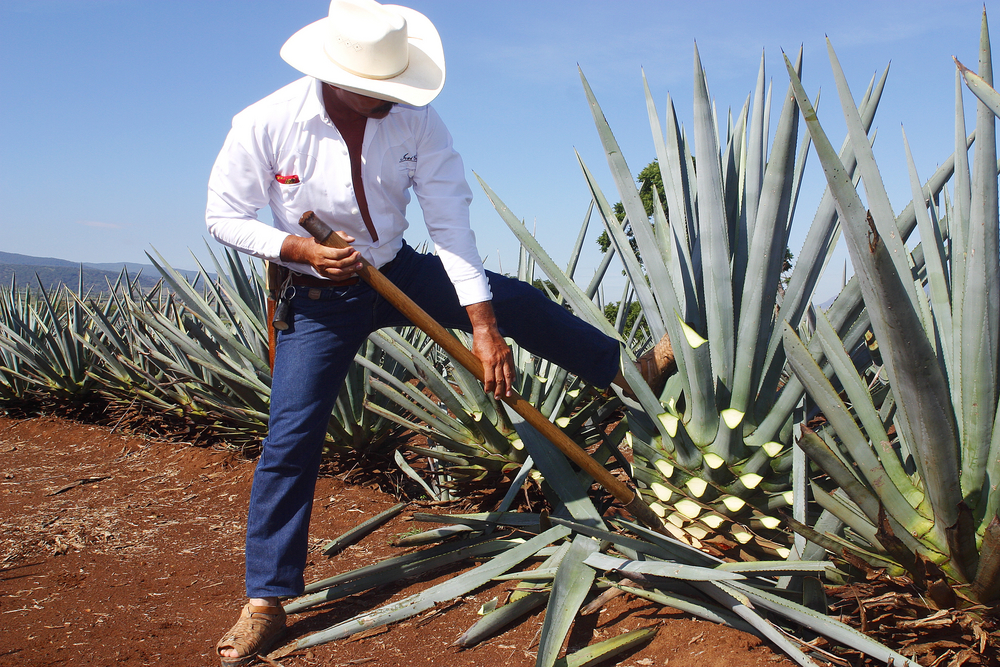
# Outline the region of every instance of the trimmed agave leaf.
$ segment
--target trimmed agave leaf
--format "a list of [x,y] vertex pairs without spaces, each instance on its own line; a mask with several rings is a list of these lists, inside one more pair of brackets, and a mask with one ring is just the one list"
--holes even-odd
[[588,557],[597,553],[600,543],[589,537],[578,534],[573,537],[571,545],[558,565],[546,609],[545,616],[541,630],[535,667],[549,667],[554,664],[571,626],[593,583],[595,576],[594,570],[584,565]]
[[503,552],[488,562],[476,568],[393,604],[387,605],[379,609],[361,614],[341,623],[298,639],[283,648],[271,657],[279,658],[292,652],[338,639],[369,629],[402,620],[427,610],[438,604],[465,594],[485,584],[497,575],[507,571],[536,553],[542,548],[569,535],[570,531],[562,526],[555,526],[525,542]]
[[[662,545],[579,523],[555,517],[549,517],[553,523],[569,527],[576,533],[582,534],[615,545],[616,550],[635,560],[639,559],[641,554],[646,554],[661,560],[672,560],[681,552],[683,558],[695,560],[703,553],[696,551],[681,551],[665,548]],[[713,562],[706,554],[706,562]]]
[[555,661],[555,667],[590,667],[604,662],[625,651],[632,649],[641,644],[652,639],[656,634],[659,628],[653,627],[636,629],[586,647]]
[[553,581],[559,571],[558,567],[539,567],[534,569],[516,572],[512,572],[495,577],[494,580],[499,581],[517,580],[529,582],[538,582]]
[[[511,622],[544,604],[548,601],[551,589],[548,584],[534,584],[528,583],[518,587],[511,595],[507,604],[486,615],[466,631],[455,643],[462,648],[468,648],[499,632]],[[565,541],[540,565],[539,569],[557,569],[571,548],[571,542]]]
[[628,576],[635,575],[650,575],[667,578],[694,581],[717,581],[740,580],[746,578],[741,574],[716,568],[707,568],[673,562],[639,561],[633,561],[617,558],[600,553],[593,553],[585,559],[584,563],[596,569],[618,571]]
[[498,608],[486,615],[464,633],[455,643],[459,648],[470,648],[490,637],[500,632],[510,623],[544,605],[549,598],[549,591],[539,591],[529,593]]
[[351,545],[356,543],[385,523],[395,517],[406,507],[406,503],[399,503],[367,520],[336,538],[325,543],[321,547],[323,554],[329,556],[336,554]]
[[903,656],[851,627],[828,616],[755,587],[739,582],[719,582],[719,587],[744,595],[755,605],[781,615],[792,621],[827,637],[836,645],[847,646],[867,655],[891,665],[898,665],[902,667],[916,664]]
[[790,574],[794,573],[805,574],[824,573],[834,568],[833,564],[828,562],[806,561],[781,561],[729,562],[720,564],[716,569],[745,574],[760,574],[770,576],[777,574]]
[[466,525],[479,530],[486,530],[494,528],[499,525],[520,528],[534,529],[538,527],[542,515],[535,513],[496,511],[472,514],[448,515],[431,514],[418,512],[413,514],[412,519],[418,521]]
[[668,593],[655,588],[649,589],[626,585],[613,581],[612,585],[621,590],[658,604],[676,609],[711,622],[719,623],[756,636],[761,636],[754,627],[735,614],[727,610],[684,595],[672,592]]
[[393,540],[391,545],[401,548],[406,548],[425,545],[443,541],[458,534],[464,534],[475,530],[471,527],[462,525],[451,525],[428,530],[417,533],[404,535]]
[[695,586],[702,592],[733,612],[753,627],[757,633],[764,637],[780,648],[793,660],[802,667],[819,667],[816,662],[807,656],[778,629],[772,623],[755,612],[747,597],[730,587],[724,587],[725,582],[713,581],[711,582],[696,582]]
[[430,487],[412,468],[406,461],[398,449],[393,452],[394,460],[401,470],[409,477],[420,485],[424,490],[429,498],[435,501],[441,501],[440,495],[433,491]]
[[600,515],[588,495],[588,490],[592,481],[585,473],[574,472],[568,459],[548,442],[538,431],[504,403],[507,414],[545,481],[554,491],[557,496],[551,500],[557,514],[563,507],[575,520],[599,526],[604,525]]
[[525,459],[517,473],[514,477],[509,487],[497,508],[497,512],[507,512],[513,504],[516,497],[520,492],[524,484],[534,468],[534,462],[529,454]]
[[[496,536],[474,535],[466,538],[432,546],[424,549],[389,558],[383,561],[319,580],[307,583],[304,588],[304,596],[286,604],[286,611],[293,605],[300,605],[309,595],[344,583],[369,577],[376,583],[384,573],[407,568],[423,562],[428,562],[440,556],[451,558],[447,563],[455,562],[470,555],[481,555],[485,553],[493,553],[516,543]],[[494,546],[483,547],[488,543]],[[464,555],[459,555],[465,549]]]
[[441,545],[408,555],[394,558],[317,582],[306,589],[315,591],[284,604],[287,613],[297,613],[321,604],[337,600],[410,577],[418,576],[447,566],[473,559],[492,558],[522,544],[523,540],[515,539],[472,538],[465,540]]

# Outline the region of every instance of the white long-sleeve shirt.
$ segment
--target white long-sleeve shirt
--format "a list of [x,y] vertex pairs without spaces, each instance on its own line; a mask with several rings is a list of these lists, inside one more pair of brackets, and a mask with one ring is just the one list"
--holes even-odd
[[[373,241],[360,213],[351,176],[351,164],[346,143],[328,115],[322,102],[321,82],[311,77],[302,77],[235,115],[232,128],[210,174],[206,220],[210,234],[220,242],[248,254],[283,264],[298,272],[319,276],[309,265],[280,261],[280,246],[289,234],[308,236],[297,222],[304,212],[311,210],[335,230],[343,230],[356,239],[351,245],[376,267],[389,263],[401,247],[408,224],[405,213],[411,187],[417,196],[428,231],[463,306],[492,299],[491,293],[470,225],[469,210],[472,194],[464,175],[464,165],[443,122],[432,108],[396,105],[385,119],[368,119],[362,146],[362,175],[369,212],[379,240]],[[274,226],[258,220],[258,210],[270,205]]]

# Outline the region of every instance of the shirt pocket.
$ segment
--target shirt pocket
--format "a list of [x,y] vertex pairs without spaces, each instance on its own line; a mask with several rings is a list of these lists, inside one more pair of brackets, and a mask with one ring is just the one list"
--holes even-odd
[[[305,153],[292,153],[280,158],[277,163],[272,187],[276,187],[282,203],[287,207],[291,207],[302,197],[309,179],[313,176],[316,161],[314,157]],[[287,182],[283,183],[278,180],[279,175],[285,179],[296,177],[298,182],[292,183]]]
[[297,200],[298,196],[303,190],[303,183],[300,181],[299,183],[291,184],[287,184],[277,183],[277,187],[280,194],[282,203],[289,207]]

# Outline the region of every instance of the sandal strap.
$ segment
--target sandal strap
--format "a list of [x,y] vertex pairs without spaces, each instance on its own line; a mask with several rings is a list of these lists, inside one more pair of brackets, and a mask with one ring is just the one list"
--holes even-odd
[[276,615],[285,615],[284,608],[280,605],[259,606],[248,603],[246,607],[251,615],[255,614]]
[[217,652],[229,648],[236,650],[240,658],[224,659],[224,661],[235,661],[234,664],[241,664],[242,658],[256,656],[260,652],[269,648],[285,629],[286,615],[284,608],[279,605],[269,606],[258,606],[247,603],[244,607],[239,619],[217,644]]

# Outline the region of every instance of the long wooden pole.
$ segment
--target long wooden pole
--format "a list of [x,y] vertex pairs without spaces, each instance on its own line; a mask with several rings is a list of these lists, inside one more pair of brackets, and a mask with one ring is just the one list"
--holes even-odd
[[[641,498],[636,492],[622,482],[596,461],[554,424],[543,416],[535,407],[513,390],[511,395],[502,399],[565,455],[589,474],[621,503],[641,522],[652,529],[665,534],[662,521]],[[479,359],[455,337],[414,302],[368,261],[362,257],[362,267],[357,274],[416,326],[426,333],[452,357],[472,373],[480,382],[484,381],[483,367]],[[347,249],[348,243],[309,210],[301,217],[299,224],[324,246]]]

